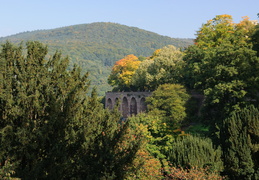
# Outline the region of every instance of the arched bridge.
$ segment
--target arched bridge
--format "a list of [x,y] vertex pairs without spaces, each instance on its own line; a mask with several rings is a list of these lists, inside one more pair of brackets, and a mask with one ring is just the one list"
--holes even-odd
[[127,118],[128,116],[135,115],[141,112],[145,112],[147,110],[147,106],[145,102],[146,98],[147,97],[151,95],[151,92],[106,92],[106,100],[105,104],[106,108],[112,109],[115,107],[117,102],[119,101],[120,104],[119,109],[122,114],[123,118]]

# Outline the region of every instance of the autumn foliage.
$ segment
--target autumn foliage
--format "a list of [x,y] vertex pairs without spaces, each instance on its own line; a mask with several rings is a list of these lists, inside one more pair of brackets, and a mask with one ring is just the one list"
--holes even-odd
[[178,180],[185,180],[189,179],[198,180],[204,179],[211,180],[221,180],[225,178],[223,177],[222,177],[218,174],[214,172],[209,172],[208,169],[204,168],[193,167],[189,169],[180,168],[172,167],[170,169],[170,173],[166,176],[167,178],[165,179]]
[[137,59],[139,58],[132,54],[130,55],[128,55],[122,59],[121,59],[115,63],[112,69],[112,71],[108,79],[108,83],[113,86],[117,86],[120,89],[129,88],[131,84],[132,77],[136,70],[139,66],[141,62]]

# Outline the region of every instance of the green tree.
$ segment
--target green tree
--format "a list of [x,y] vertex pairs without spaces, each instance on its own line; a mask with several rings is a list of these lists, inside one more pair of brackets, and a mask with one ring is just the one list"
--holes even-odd
[[224,121],[224,125],[221,131],[221,137],[223,141],[223,157],[225,166],[225,170],[230,179],[259,179],[259,141],[258,136],[259,138],[259,132],[257,127],[259,126],[259,111],[254,106],[250,106],[239,112],[235,112],[228,118]]
[[185,106],[187,101],[189,98],[189,96],[183,86],[178,84],[162,84],[153,92],[151,96],[147,98],[148,107],[149,109],[149,113],[152,113],[152,111],[159,112],[164,118],[169,119],[167,123],[172,124],[176,127],[186,118],[186,110]]
[[182,52],[177,48],[171,45],[169,45],[155,51],[149,60],[147,60],[141,63],[139,68],[136,71],[132,78],[133,86],[141,90],[155,90],[159,85],[169,83],[178,83],[181,76],[181,75],[180,71],[183,65],[183,52]]
[[148,106],[148,113],[141,114],[135,117],[131,117],[132,121],[136,123],[136,127],[142,126],[144,130],[143,136],[147,138],[147,149],[150,154],[156,158],[160,159],[161,163],[165,166],[165,160],[168,153],[168,147],[173,143],[174,137],[179,134],[179,127],[182,120],[186,117],[185,108],[185,104],[189,97],[186,93],[184,88],[180,85],[176,84],[165,84],[160,86],[157,90],[153,92],[151,96],[147,98]]
[[139,67],[136,71],[132,78],[132,85],[137,88],[136,89],[144,91],[147,90],[151,89],[150,88],[149,81],[150,83],[151,76],[148,71],[147,69],[154,63],[154,61],[149,59],[146,59],[140,63]]
[[194,88],[205,95],[205,104],[208,109],[204,111],[207,119],[214,119],[221,122],[227,115],[235,109],[243,108],[248,103],[253,103],[247,99],[258,99],[257,95],[258,83],[258,66],[259,60],[256,56],[256,52],[252,50],[249,40],[251,38],[246,38],[249,34],[251,30],[247,30],[245,23],[234,24],[232,21],[232,17],[228,15],[220,15],[209,21],[203,25],[198,33],[194,46],[189,47],[186,51],[186,55],[184,59],[186,63],[186,82],[190,88]]
[[[1,169],[5,167],[6,162],[10,162],[14,168],[10,170],[15,172],[14,176],[24,179],[101,179],[101,178],[112,179],[117,178],[121,180],[126,173],[124,170],[133,160],[138,149],[141,138],[132,131],[132,133],[137,137],[133,140],[127,140],[129,126],[126,124],[122,126],[118,122],[120,115],[117,111],[110,111],[103,109],[102,105],[97,99],[97,94],[94,89],[91,96],[87,96],[88,89],[89,85],[88,74],[81,75],[79,67],[75,66],[70,70],[67,70],[69,63],[68,58],[63,58],[60,52],[57,52],[47,60],[47,47],[38,42],[27,42],[25,50],[23,45],[15,46],[7,41],[2,47],[0,54],[0,60],[3,66],[0,73],[0,77],[5,81],[1,81],[0,98],[0,161]],[[124,141],[124,146],[119,145]]]
[[170,147],[169,146],[170,149],[168,155],[168,159],[172,165],[173,167],[192,168],[204,168],[210,171],[213,171],[218,173],[222,171],[223,169],[223,163],[221,159],[221,155],[222,153],[220,148],[215,148],[213,144],[211,139],[207,138],[197,137],[199,136],[186,135],[188,136],[183,136],[177,137]]

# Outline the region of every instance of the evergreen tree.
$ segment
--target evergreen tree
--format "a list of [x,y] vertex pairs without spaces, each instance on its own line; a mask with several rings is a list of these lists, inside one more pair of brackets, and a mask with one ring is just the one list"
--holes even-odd
[[259,123],[259,113],[258,109],[254,108],[254,106],[249,106],[248,108],[244,109],[240,112],[234,112],[229,118],[224,121],[224,125],[221,131],[221,136],[223,143],[222,148],[223,146],[223,156],[225,167],[226,174],[232,179],[259,179],[259,166],[258,162],[259,156],[259,133],[258,129]]
[[14,168],[15,176],[25,179],[84,179],[119,178],[123,177],[125,173],[124,168],[133,161],[140,142],[140,137],[133,140],[127,140],[125,146],[119,146],[128,134],[128,125],[120,126],[118,122],[120,115],[118,112],[110,112],[104,109],[101,103],[97,99],[96,92],[94,89],[91,97],[86,95],[88,90],[89,85],[88,74],[81,75],[79,67],[75,66],[70,70],[67,70],[69,62],[67,57],[63,58],[60,52],[57,52],[47,60],[48,48],[39,42],[27,42],[25,50],[23,45],[15,46],[7,41],[2,47],[0,54],[0,60],[2,64],[0,75],[1,80],[0,99],[0,164],[2,169],[5,162],[10,162]]
[[177,137],[170,147],[168,158],[173,167],[191,168],[195,167],[208,169],[211,171],[219,172],[223,170],[223,163],[221,160],[221,149],[219,148],[215,148],[211,140],[212,139],[207,138],[197,137],[198,136],[186,135],[188,136]]

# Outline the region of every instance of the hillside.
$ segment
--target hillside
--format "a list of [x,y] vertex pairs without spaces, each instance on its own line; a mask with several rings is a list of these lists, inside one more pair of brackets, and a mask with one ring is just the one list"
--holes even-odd
[[98,87],[99,94],[103,95],[105,91],[111,89],[107,83],[107,78],[114,63],[118,60],[129,54],[133,54],[137,56],[150,56],[155,50],[170,44],[179,47],[186,47],[192,43],[192,39],[179,39],[162,36],[158,34],[140,29],[135,27],[131,27],[114,23],[92,23],[90,24],[86,24],[76,25],[54,29],[48,30],[40,30],[29,32],[25,32],[6,37],[0,38],[0,44],[8,40],[15,43],[19,43],[22,41],[36,40],[48,45],[50,54],[54,53],[55,50],[61,50],[63,55],[68,55],[72,64],[76,63],[82,67],[82,71],[84,72],[88,71],[90,74],[91,84]]

